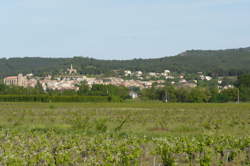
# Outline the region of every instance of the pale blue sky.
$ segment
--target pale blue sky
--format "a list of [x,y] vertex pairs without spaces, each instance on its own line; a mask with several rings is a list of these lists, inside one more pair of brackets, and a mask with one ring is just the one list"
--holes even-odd
[[13,0],[0,0],[0,57],[22,57],[27,56],[38,57],[62,57],[85,56],[101,59],[120,59],[143,58],[152,58],[176,55],[177,54],[188,49],[215,49],[234,48],[250,46],[250,0],[122,0]]

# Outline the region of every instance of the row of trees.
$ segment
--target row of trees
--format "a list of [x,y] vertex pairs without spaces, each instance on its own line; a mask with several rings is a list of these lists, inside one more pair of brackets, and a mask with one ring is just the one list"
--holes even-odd
[[0,95],[0,102],[111,102],[115,101],[116,102],[120,101],[118,97],[118,99],[116,97],[104,96],[75,96],[77,95],[71,96],[58,96],[40,95]]
[[[40,84],[39,84],[34,88],[27,88],[15,86],[9,86],[2,84],[0,84],[0,95],[2,99],[2,101],[7,100],[19,101],[22,100],[28,101],[32,100],[37,101],[48,101],[46,100],[55,101],[63,101],[68,99],[72,101],[85,101],[86,99],[81,97],[84,96],[89,96],[92,101],[94,99],[90,97],[108,97],[107,99],[110,101],[120,101],[129,98],[129,89],[125,87],[116,86],[112,85],[101,85],[97,84],[90,87],[85,83],[87,82],[84,82],[79,85],[79,89],[78,91],[72,90],[48,90],[45,92]],[[12,95],[14,99],[10,99],[11,97]],[[21,96],[22,97],[17,97],[17,96]],[[27,97],[27,96],[31,96],[32,97]]]

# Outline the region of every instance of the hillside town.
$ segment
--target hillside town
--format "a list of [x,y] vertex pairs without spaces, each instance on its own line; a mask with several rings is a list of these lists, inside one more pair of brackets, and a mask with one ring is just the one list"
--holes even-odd
[[[195,88],[197,85],[198,80],[209,81],[215,79],[210,76],[203,75],[202,71],[196,74],[198,79],[188,80],[186,79],[184,74],[172,74],[170,70],[165,70],[161,73],[150,72],[148,73],[144,73],[141,71],[135,71],[135,72],[128,70],[123,71],[123,75],[118,77],[86,77],[88,76],[78,74],[77,70],[71,65],[66,71],[65,73],[55,76],[49,75],[45,77],[38,77],[32,74],[32,73],[24,75],[19,73],[17,76],[9,76],[4,78],[4,84],[9,85],[27,87],[35,87],[39,83],[42,87],[44,91],[49,89],[54,90],[77,90],[79,89],[78,85],[82,82],[86,82],[89,87],[95,84],[109,85],[124,86],[129,88],[136,87],[140,89],[149,88],[153,86],[158,87],[163,87],[167,82],[172,85],[183,87]],[[221,86],[222,80],[218,79],[217,82],[220,89],[232,88],[234,85]]]

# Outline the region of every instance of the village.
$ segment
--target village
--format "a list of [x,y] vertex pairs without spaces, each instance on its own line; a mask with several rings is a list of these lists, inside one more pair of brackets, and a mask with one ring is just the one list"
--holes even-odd
[[[71,65],[66,72],[57,76],[49,75],[45,77],[38,77],[32,74],[32,73],[24,75],[19,73],[17,76],[9,76],[4,78],[4,84],[8,85],[26,87],[35,87],[39,83],[42,87],[44,91],[49,89],[54,90],[75,90],[75,91],[79,90],[78,84],[84,82],[90,87],[95,84],[109,85],[122,86],[129,88],[134,87],[141,89],[147,88],[151,88],[153,86],[157,88],[164,87],[168,83],[173,86],[184,87],[192,88],[197,87],[198,80],[206,81],[208,82],[216,79],[209,76],[203,75],[202,72],[197,73],[196,79],[186,79],[184,74],[180,74],[172,73],[168,70],[166,70],[161,73],[150,72],[148,73],[144,73],[141,71],[135,71],[135,72],[128,70],[123,71],[123,75],[118,77],[86,77],[88,76],[78,74],[77,70],[73,68],[73,65]],[[222,86],[222,79],[217,78],[216,80],[219,89],[233,88],[233,85],[228,85]]]

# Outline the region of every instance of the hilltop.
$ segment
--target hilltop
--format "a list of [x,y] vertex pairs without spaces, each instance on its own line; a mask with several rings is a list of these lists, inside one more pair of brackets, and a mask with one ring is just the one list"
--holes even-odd
[[250,47],[235,49],[215,50],[192,50],[186,51],[175,56],[152,59],[143,59],[121,60],[106,60],[96,59],[84,57],[62,58],[44,58],[36,57],[14,58],[10,58],[8,59],[4,58],[0,59],[0,76],[15,75],[18,73],[33,73],[37,75],[52,73],[56,74],[64,71],[71,63],[82,74],[100,74],[107,73],[114,70],[127,70],[149,72],[161,72],[167,69],[176,72],[189,73],[204,72],[213,75],[236,75],[240,73],[250,73]]

